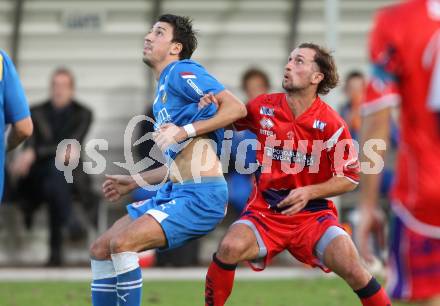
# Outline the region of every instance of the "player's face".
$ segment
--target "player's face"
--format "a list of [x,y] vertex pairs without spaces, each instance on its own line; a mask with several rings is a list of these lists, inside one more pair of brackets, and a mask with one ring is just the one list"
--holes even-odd
[[51,100],[53,104],[57,107],[61,107],[65,106],[70,103],[73,97],[74,93],[74,89],[71,78],[69,75],[62,73],[54,75],[52,80],[51,89]]
[[364,93],[365,87],[365,81],[363,77],[352,77],[347,83],[345,89],[346,96],[350,99],[352,103],[355,102],[360,102]]
[[245,89],[247,97],[249,101],[255,98],[260,95],[268,92],[269,90],[265,80],[261,77],[259,76],[255,76],[248,79],[245,85]]
[[173,26],[165,22],[157,22],[147,34],[144,39],[143,60],[148,66],[153,67],[159,63],[163,62],[171,55],[178,55],[180,51],[179,46],[181,44],[172,42],[173,36]]
[[315,51],[313,49],[305,48],[297,48],[292,51],[289,57],[288,62],[285,67],[284,76],[282,83],[283,88],[288,92],[295,92],[300,91],[306,89],[312,85],[316,85],[317,86],[322,79],[323,75],[319,70],[318,66],[314,60],[315,55]]

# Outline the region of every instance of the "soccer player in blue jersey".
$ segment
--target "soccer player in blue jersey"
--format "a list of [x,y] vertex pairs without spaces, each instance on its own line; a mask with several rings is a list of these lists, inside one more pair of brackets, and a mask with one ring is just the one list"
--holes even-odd
[[27,138],[32,135],[33,127],[28,104],[25,94],[13,63],[9,57],[4,51],[0,49],[0,104],[1,108],[0,113],[0,195],[0,201],[3,193],[4,176],[5,142],[5,129],[7,124],[12,124],[6,141],[7,151],[11,151],[15,148]]
[[[165,151],[168,163],[161,167],[141,174],[147,184],[156,184],[168,177],[168,182],[163,185],[155,197],[148,200],[127,205],[128,214],[120,219],[108,230],[95,241],[91,247],[92,287],[92,302],[94,306],[138,306],[141,302],[142,277],[138,262],[137,252],[153,248],[166,249],[178,247],[190,240],[198,238],[213,230],[224,217],[228,198],[227,189],[218,155],[222,134],[221,128],[246,115],[246,107],[227,90],[200,65],[189,59],[198,44],[189,18],[172,15],[162,15],[145,37],[143,61],[151,68],[158,82],[157,91],[153,109],[157,127],[156,141]],[[103,191],[107,199],[114,201],[139,186],[131,176],[109,176],[103,185]],[[210,92],[220,101],[218,111],[215,105],[199,110],[198,105],[201,96]],[[170,138],[179,141],[189,138],[184,147],[178,149],[165,147]],[[212,133],[205,134],[210,126],[215,126],[217,130]]]

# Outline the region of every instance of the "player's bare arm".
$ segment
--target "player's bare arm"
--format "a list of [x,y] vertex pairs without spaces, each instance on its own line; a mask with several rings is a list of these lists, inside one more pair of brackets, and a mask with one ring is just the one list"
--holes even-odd
[[[214,103],[218,106],[218,110],[215,116],[209,119],[197,121],[192,124],[195,135],[203,135],[218,129],[223,128],[244,117],[248,114],[245,105],[228,90],[224,90],[216,95],[208,94],[202,97],[199,106],[200,108],[206,106],[210,103]],[[191,136],[183,127],[178,127],[173,124],[166,124],[161,127],[154,139],[160,148],[163,150],[171,145],[184,140]]]
[[[358,229],[359,250],[362,257],[368,262],[372,262],[374,259],[373,251],[371,250],[369,236],[373,233],[380,243],[384,245],[384,231],[383,233],[385,219],[382,210],[377,208],[380,185],[380,174],[361,174],[360,201],[362,218]],[[384,141],[388,144],[389,132],[389,125],[391,109],[387,108],[371,114],[363,118],[361,134],[361,145],[363,146],[368,139],[380,139]],[[383,160],[385,153],[383,150],[379,150],[375,153],[380,155]],[[367,157],[361,154],[361,160],[366,161]]]
[[32,121],[30,117],[27,117],[13,124],[11,128],[7,137],[7,150],[10,151],[14,149],[19,145],[25,140],[31,136],[33,131],[33,125]]
[[344,177],[338,176],[334,176],[325,182],[318,184],[301,187],[291,190],[288,196],[278,204],[278,208],[290,207],[282,211],[282,214],[288,215],[292,215],[298,212],[305,207],[308,202],[309,201],[314,199],[331,197],[343,194],[350,191],[354,190],[358,185]]
[[[132,176],[128,175],[106,175],[106,179],[102,186],[102,191],[106,199],[111,202],[115,202],[125,195],[137,188],[143,186],[139,186]],[[152,185],[157,184],[163,181],[168,174],[168,169],[165,165],[158,168],[140,173],[143,182],[145,182],[145,185]]]
[[218,110],[215,116],[211,118],[206,120],[198,121],[193,124],[197,134],[205,134],[217,129],[226,127],[239,119],[246,117],[247,113],[246,106],[236,97],[228,90],[224,90],[216,95],[213,95],[213,102],[218,105]]

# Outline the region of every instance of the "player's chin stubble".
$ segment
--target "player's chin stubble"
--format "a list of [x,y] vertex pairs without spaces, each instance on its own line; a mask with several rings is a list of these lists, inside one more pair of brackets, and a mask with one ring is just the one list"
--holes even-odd
[[283,81],[282,84],[283,89],[288,93],[294,93],[301,92],[304,88],[305,87],[301,87],[295,86],[291,81],[290,83],[288,82]]
[[152,67],[152,65],[151,60],[145,57],[143,57],[143,61],[148,67]]
[[283,90],[284,89],[286,92],[291,93],[289,92],[294,92],[295,90],[294,86],[293,85],[293,84],[285,82],[284,80],[282,83]]

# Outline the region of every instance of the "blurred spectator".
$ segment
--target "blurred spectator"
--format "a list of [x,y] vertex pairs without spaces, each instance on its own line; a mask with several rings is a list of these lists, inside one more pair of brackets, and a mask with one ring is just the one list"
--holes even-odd
[[[2,50],[0,50],[0,103],[1,107],[0,116],[0,172],[0,200],[1,200],[3,192],[4,175],[3,175],[5,151],[5,144],[6,142],[6,150],[8,151],[12,150],[32,134],[33,129],[27,100],[14,66],[7,54]],[[5,142],[5,126],[7,124],[11,124],[12,126]]]
[[[341,116],[347,123],[353,139],[359,142],[359,136],[361,124],[361,104],[364,99],[366,87],[366,80],[364,74],[357,70],[351,70],[346,77],[344,87],[344,92],[346,100],[340,111]],[[380,187],[380,191],[383,196],[387,196],[391,188],[394,175],[393,172],[392,167],[387,166],[383,171]],[[397,125],[395,120],[390,120],[390,139],[391,149],[396,149],[397,147],[399,135]]]
[[55,158],[62,158],[64,163],[73,163],[80,158],[80,152],[73,146],[66,150],[66,156],[56,156],[57,145],[64,139],[75,139],[82,143],[92,121],[92,112],[74,99],[75,87],[73,74],[65,68],[60,68],[53,73],[51,81],[50,98],[45,102],[31,108],[32,118],[35,125],[34,134],[26,144],[25,148],[12,163],[10,170],[12,176],[18,178],[17,191],[27,228],[31,228],[34,211],[43,203],[48,203],[50,235],[50,255],[47,266],[58,266],[62,264],[62,254],[63,228],[67,227],[72,239],[81,238],[85,235],[83,227],[71,209],[75,193],[92,221],[96,221],[98,199],[91,186],[91,178],[78,167],[73,173],[73,184],[67,183],[63,173],[55,167]]
[[253,99],[262,94],[266,93],[270,90],[271,84],[270,86],[270,81],[268,75],[263,71],[259,69],[255,68],[250,68],[244,72],[242,77],[241,84],[242,90],[246,93],[247,102]]
[[[237,212],[241,212],[245,206],[252,189],[252,174],[241,174],[237,172],[236,165],[236,160],[245,160],[245,168],[248,168],[250,163],[255,162],[256,158],[255,151],[248,146],[244,152],[238,152],[238,146],[240,142],[246,139],[252,139],[256,141],[256,136],[248,130],[242,131],[234,131],[232,140],[231,157],[229,170],[226,177],[227,179],[229,195],[229,202]],[[250,68],[243,73],[241,84],[242,89],[246,95],[245,101],[248,102],[260,95],[266,93],[270,90],[270,83],[269,78],[265,72],[256,68]]]
[[353,139],[358,140],[359,131],[361,123],[360,107],[364,94],[366,83],[364,75],[360,71],[354,70],[347,75],[345,81],[344,88],[344,92],[346,99],[346,101],[342,108],[340,112],[342,117],[347,122],[351,134]]

